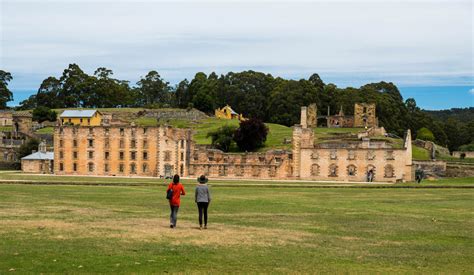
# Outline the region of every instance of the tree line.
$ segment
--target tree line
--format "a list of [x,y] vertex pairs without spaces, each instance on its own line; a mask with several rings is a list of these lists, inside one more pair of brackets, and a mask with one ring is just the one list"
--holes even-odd
[[[457,117],[451,117],[446,120],[438,118],[431,113],[420,109],[413,98],[403,99],[396,85],[386,82],[370,83],[357,88],[352,87],[340,88],[331,83],[324,83],[317,73],[306,79],[292,80],[274,76],[261,72],[251,71],[235,72],[219,75],[213,72],[208,75],[202,72],[196,73],[192,80],[185,79],[173,86],[162,78],[157,71],[151,71],[132,86],[129,81],[114,79],[112,70],[102,67],[97,69],[93,75],[88,75],[76,64],[70,64],[59,77],[50,76],[41,83],[37,93],[20,103],[19,109],[34,109],[41,106],[52,108],[105,108],[128,107],[160,108],[164,107],[193,108],[212,114],[215,109],[229,104],[236,112],[241,113],[246,117],[258,119],[267,122],[292,126],[300,121],[300,107],[316,102],[319,115],[326,115],[328,108],[333,115],[342,107],[346,115],[353,115],[354,104],[358,102],[375,103],[380,126],[385,127],[388,132],[403,136],[405,129],[411,129],[415,137],[418,130],[424,127],[432,132],[434,141],[453,150],[464,144],[473,143],[474,120],[462,120]],[[12,76],[0,73],[0,107],[6,108],[6,102],[13,99],[6,85]],[[319,122],[325,124],[324,119]]]

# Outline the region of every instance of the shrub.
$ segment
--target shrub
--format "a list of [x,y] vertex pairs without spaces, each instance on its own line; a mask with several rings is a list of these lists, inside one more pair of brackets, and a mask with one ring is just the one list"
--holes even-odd
[[424,128],[419,129],[417,133],[417,139],[428,141],[435,141],[435,139],[433,134],[428,128],[422,127]]
[[27,142],[25,143],[20,146],[17,150],[18,155],[18,159],[20,159],[26,156],[31,154],[33,150],[37,151],[38,150],[39,142],[37,139],[31,139]]
[[459,151],[464,151],[464,152],[468,151],[470,152],[474,151],[474,143],[470,143],[470,144],[463,145],[459,147]]
[[214,131],[207,133],[207,137],[211,137],[212,141],[212,145],[216,148],[221,150],[225,152],[228,152],[230,148],[233,141],[233,137],[236,130],[236,126],[230,126],[226,125]]
[[39,106],[33,110],[32,117],[33,120],[38,122],[41,123],[45,121],[50,121],[52,122],[56,121],[57,115],[56,111],[50,109],[50,108],[42,106]]
[[255,119],[250,119],[245,121],[241,121],[239,128],[235,132],[234,136],[234,140],[241,151],[252,151],[261,147],[264,145],[268,132],[268,128],[261,120]]

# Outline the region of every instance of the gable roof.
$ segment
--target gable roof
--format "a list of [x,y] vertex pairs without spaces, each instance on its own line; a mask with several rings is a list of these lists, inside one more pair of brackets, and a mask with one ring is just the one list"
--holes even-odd
[[93,117],[96,112],[99,112],[96,110],[66,110],[59,116],[62,118],[67,117],[71,118],[86,117]]
[[226,108],[230,110],[228,111],[230,111],[232,115],[238,115],[238,113],[233,110],[229,105],[225,105],[227,106],[223,107],[223,109],[227,109]]
[[34,153],[29,155],[22,158],[20,159],[25,160],[54,160],[54,152],[36,152]]

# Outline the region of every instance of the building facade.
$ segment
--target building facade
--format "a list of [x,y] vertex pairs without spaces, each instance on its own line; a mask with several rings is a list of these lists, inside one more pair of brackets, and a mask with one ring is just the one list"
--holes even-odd
[[[308,127],[308,119],[302,119],[301,124],[293,126],[292,150],[275,150],[264,152],[242,153],[228,153],[193,143],[192,129],[179,129],[168,127],[137,127],[133,125],[104,125],[98,126],[60,125],[56,127],[54,135],[54,173],[60,175],[89,175],[169,177],[175,174],[183,176],[197,177],[202,174],[215,178],[250,179],[293,179],[339,181],[366,181],[368,170],[373,172],[375,181],[394,182],[413,180],[412,165],[411,136],[409,130],[401,148],[394,148],[384,141],[373,141],[367,136],[362,135],[360,139],[351,141],[316,143],[313,128]],[[302,117],[307,118],[305,113]]]
[[100,126],[102,122],[102,115],[99,111],[95,110],[65,110],[60,116],[60,124],[66,124],[86,126]]
[[26,156],[21,159],[21,168],[23,172],[29,173],[33,173],[52,174],[54,170],[53,168],[54,162],[54,152],[47,152],[47,146],[45,142],[41,142],[38,147],[38,151]]
[[131,125],[92,126],[70,125],[62,125],[55,128],[54,139],[54,150],[55,154],[54,167],[55,174],[62,175],[87,175],[130,176],[136,175],[141,176],[168,177],[176,174],[187,175],[188,164],[190,156],[191,140],[191,131],[186,129],[177,129],[169,127],[138,127]]

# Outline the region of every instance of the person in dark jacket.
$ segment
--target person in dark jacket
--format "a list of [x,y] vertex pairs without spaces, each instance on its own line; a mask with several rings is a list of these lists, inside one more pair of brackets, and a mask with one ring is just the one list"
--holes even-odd
[[198,207],[199,217],[199,221],[200,229],[202,229],[203,223],[203,215],[204,217],[204,229],[207,229],[208,213],[208,207],[211,201],[211,194],[209,188],[207,184],[208,180],[204,175],[202,175],[197,179],[199,184],[196,186],[195,193],[195,201]]
[[171,199],[169,200],[171,213],[170,216],[170,228],[176,228],[177,216],[180,204],[180,197],[181,195],[185,195],[185,191],[183,185],[179,182],[180,178],[177,174],[173,176],[173,181],[168,185],[167,192],[171,189],[173,191]]

